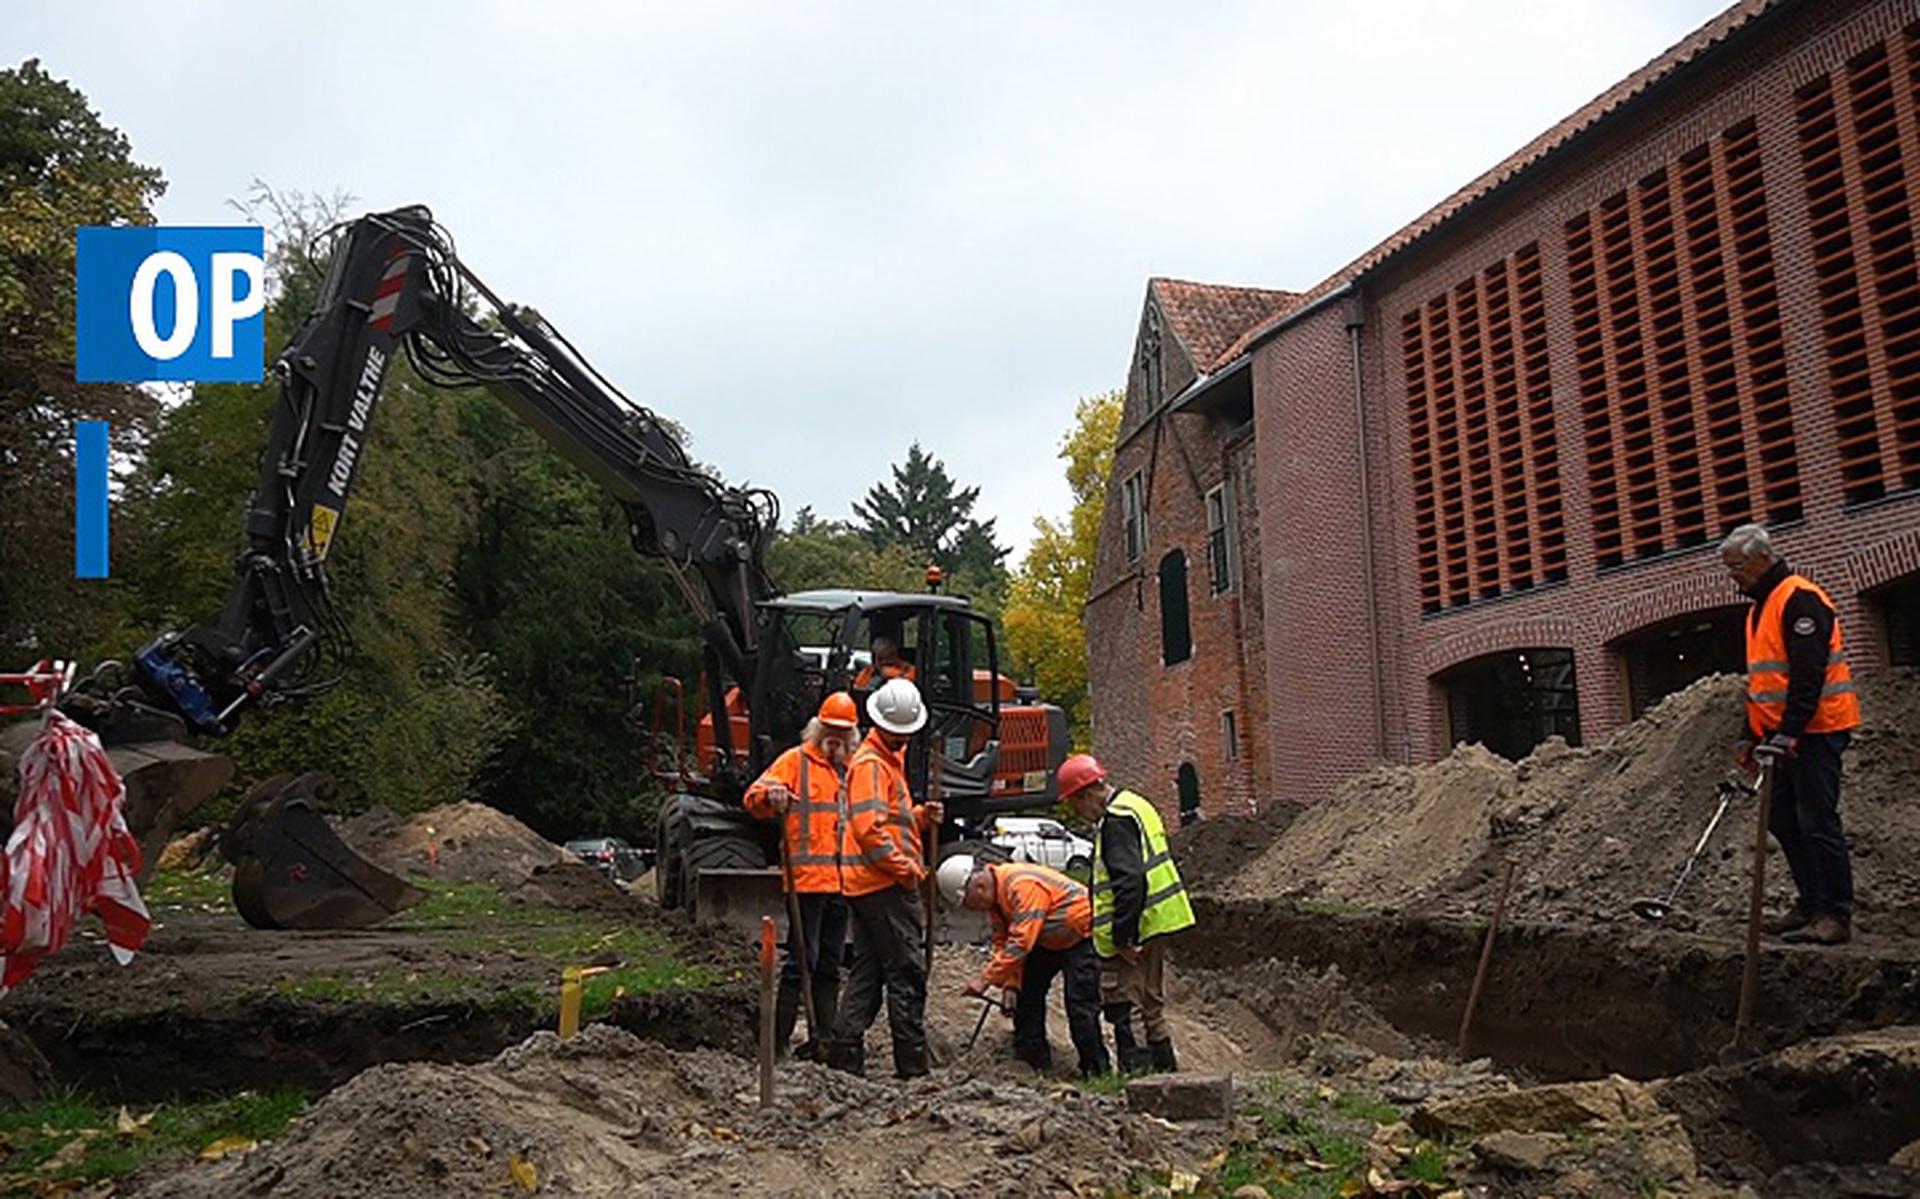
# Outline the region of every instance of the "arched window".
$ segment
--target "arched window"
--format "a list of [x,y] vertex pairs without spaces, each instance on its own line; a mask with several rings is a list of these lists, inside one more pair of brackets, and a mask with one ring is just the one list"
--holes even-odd
[[1186,558],[1183,551],[1176,549],[1163,556],[1158,571],[1163,648],[1163,664],[1169,666],[1189,660],[1192,650],[1188,611]]
[[1176,777],[1179,808],[1183,824],[1190,818],[1189,813],[1198,813],[1201,803],[1200,787],[1196,768],[1192,763],[1182,763]]

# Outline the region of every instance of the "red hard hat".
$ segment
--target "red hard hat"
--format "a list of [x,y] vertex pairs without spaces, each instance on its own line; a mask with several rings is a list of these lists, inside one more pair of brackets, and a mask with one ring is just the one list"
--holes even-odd
[[838,691],[827,696],[818,710],[817,719],[824,725],[850,729],[858,725],[858,710],[851,695],[844,691]]
[[1057,778],[1061,798],[1066,799],[1094,783],[1106,779],[1106,771],[1091,754],[1077,754],[1066,759],[1058,769]]

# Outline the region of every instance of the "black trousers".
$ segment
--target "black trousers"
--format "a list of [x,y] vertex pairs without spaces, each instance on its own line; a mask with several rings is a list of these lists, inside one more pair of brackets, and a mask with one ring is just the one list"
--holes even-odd
[[1829,914],[1850,922],[1854,898],[1850,855],[1839,812],[1842,767],[1841,756],[1851,737],[1844,732],[1802,735],[1794,758],[1776,765],[1769,827],[1781,846],[1796,886],[1800,910],[1810,915]]
[[809,968],[816,987],[829,979],[837,979],[844,953],[849,917],[848,907],[842,896],[834,893],[799,893],[798,898],[801,919],[798,930],[790,926],[779,983],[785,988],[798,988],[800,981],[798,966],[799,942],[796,932],[804,932]]
[[1082,1075],[1105,1074],[1111,1067],[1099,1023],[1101,1002],[1099,962],[1089,941],[1083,939],[1065,950],[1052,950],[1036,947],[1026,958],[1014,1013],[1014,1045],[1017,1058],[1044,1070],[1052,1065],[1046,1023],[1046,1002],[1055,976],[1064,974],[1063,993],[1070,1035],[1078,1055],[1078,1065]]
[[892,886],[880,892],[848,899],[853,933],[853,958],[839,1008],[834,1040],[843,1054],[859,1061],[858,1049],[879,1011],[884,991],[896,1069],[911,1063],[924,1063],[926,1053],[925,1008],[927,982],[923,960],[924,914],[918,891]]

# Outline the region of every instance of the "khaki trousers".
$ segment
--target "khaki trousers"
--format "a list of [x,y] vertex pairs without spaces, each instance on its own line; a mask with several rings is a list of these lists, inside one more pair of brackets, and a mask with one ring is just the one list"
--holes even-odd
[[1101,959],[1101,992],[1103,1004],[1129,1003],[1140,1012],[1148,1042],[1170,1041],[1171,1035],[1165,1019],[1164,968],[1167,946],[1167,938],[1157,937],[1144,942],[1138,962],[1130,963],[1118,956]]

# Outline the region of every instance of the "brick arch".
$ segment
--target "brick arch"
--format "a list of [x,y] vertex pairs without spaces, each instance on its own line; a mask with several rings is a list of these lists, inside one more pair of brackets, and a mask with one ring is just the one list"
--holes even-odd
[[1679,617],[1741,605],[1747,602],[1719,570],[1698,570],[1656,586],[1645,589],[1603,606],[1597,622],[1600,642],[1608,644],[1646,627]]
[[1863,592],[1920,572],[1920,530],[1910,530],[1904,533],[1877,541],[1849,555],[1846,561],[1846,568],[1856,592]]
[[1451,667],[1491,653],[1529,648],[1570,648],[1576,644],[1576,623],[1569,618],[1537,616],[1486,624],[1429,645],[1422,654],[1422,672],[1430,677]]

